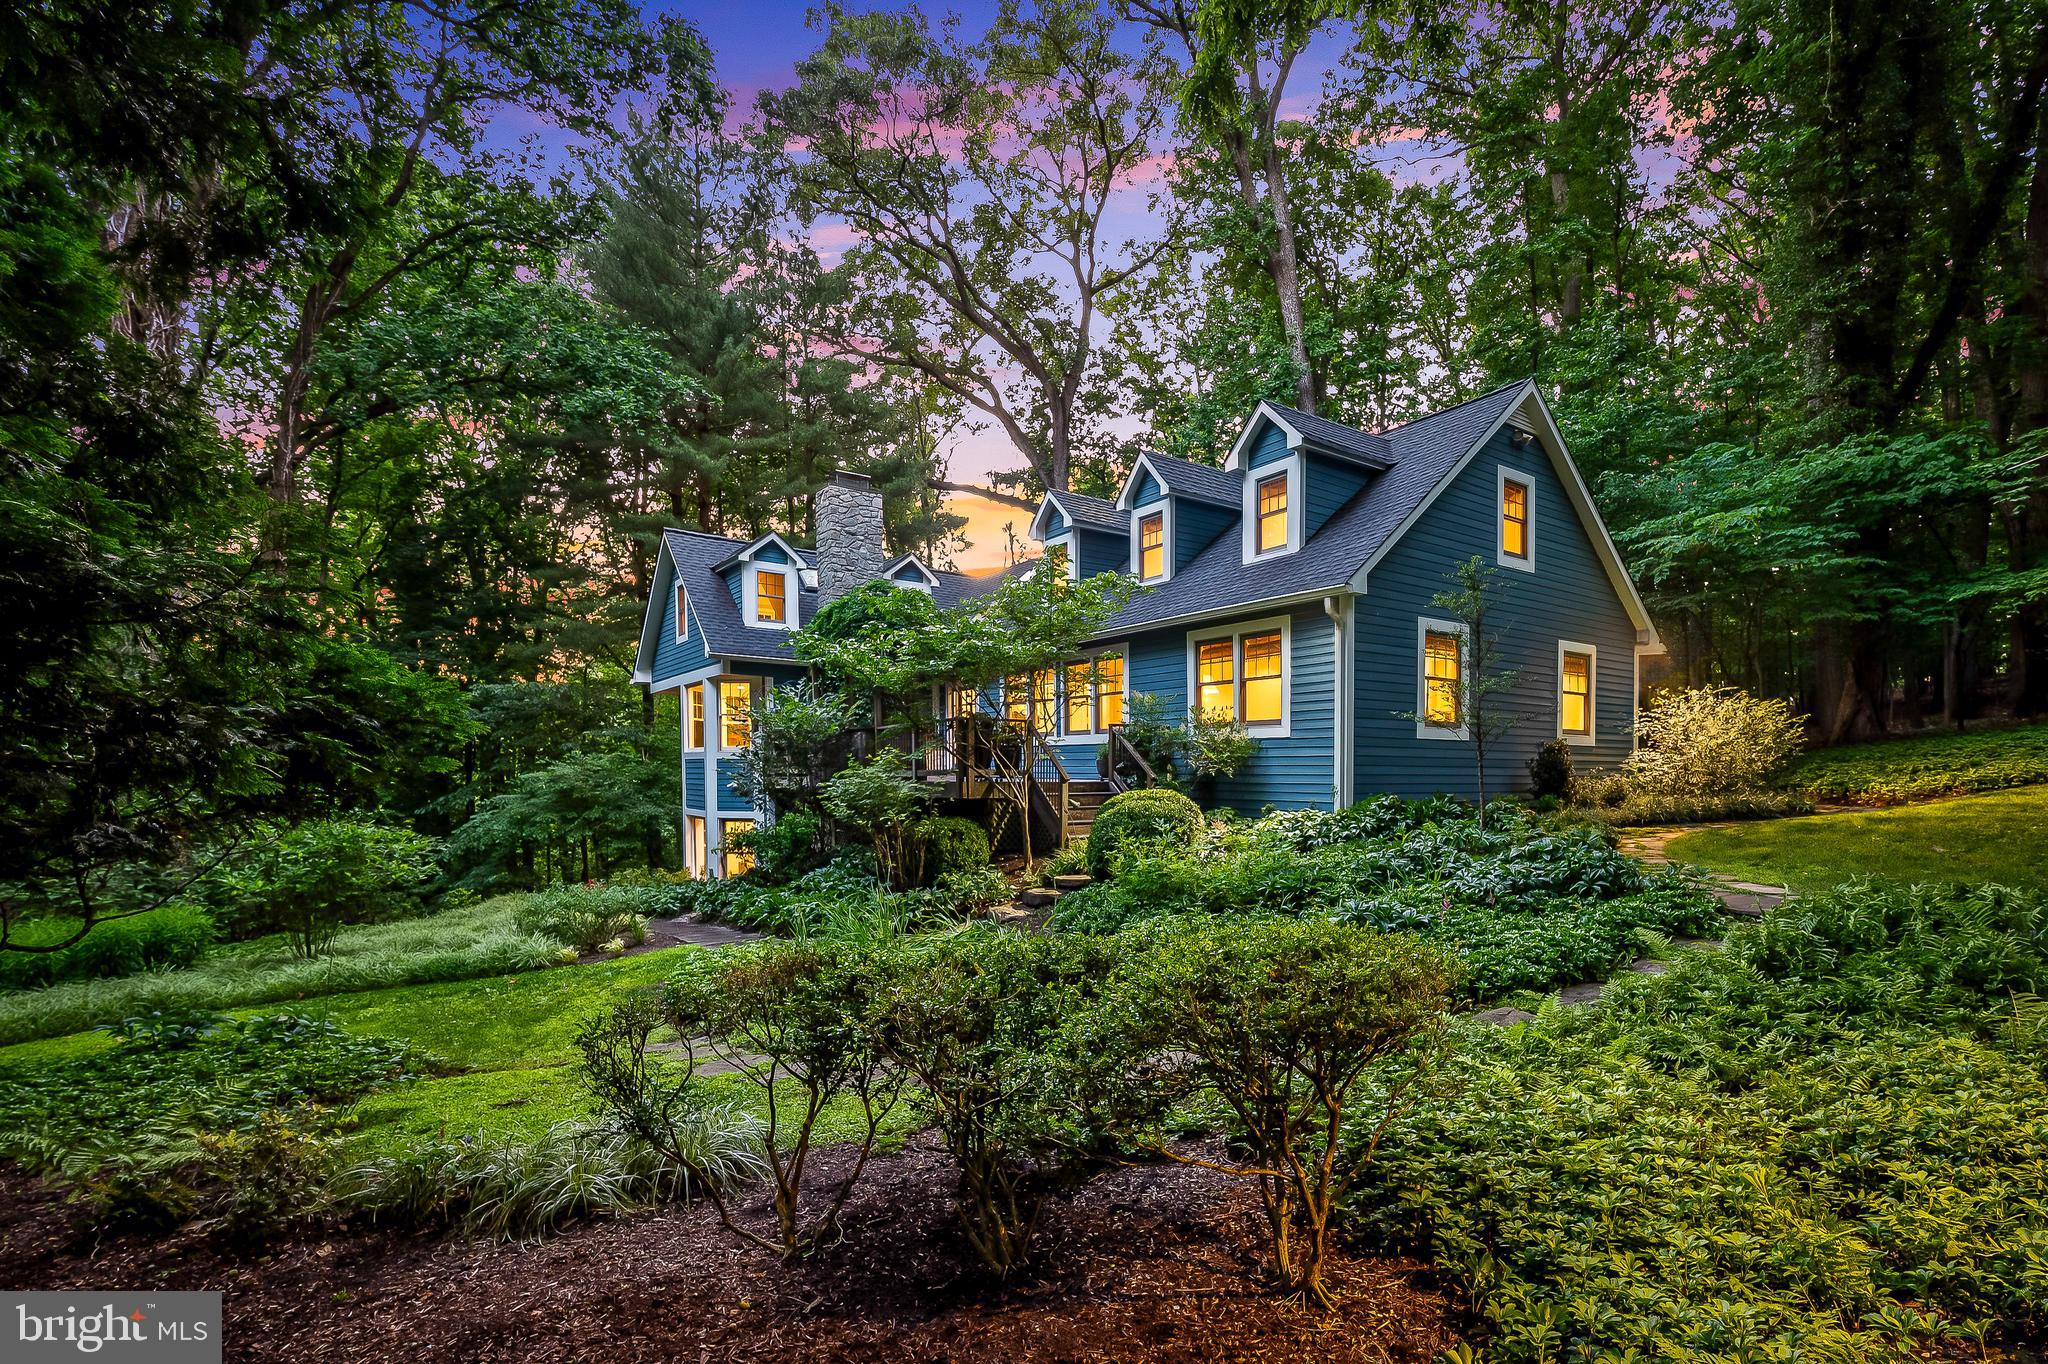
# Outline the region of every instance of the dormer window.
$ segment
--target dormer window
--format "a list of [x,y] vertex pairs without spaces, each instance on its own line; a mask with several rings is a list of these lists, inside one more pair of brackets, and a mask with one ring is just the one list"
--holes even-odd
[[1497,562],[1503,566],[1533,571],[1533,480],[1525,473],[1503,467],[1498,472],[1498,504],[1499,526]]
[[1137,522],[1139,577],[1141,581],[1153,581],[1165,576],[1165,512],[1161,509],[1142,514]]
[[1305,537],[1304,510],[1305,463],[1302,454],[1289,452],[1249,470],[1242,479],[1240,516],[1242,557],[1245,563],[1290,554],[1299,549]]
[[787,575],[779,570],[761,569],[757,571],[757,617],[761,623],[786,624],[788,616]]
[[1257,489],[1257,515],[1255,552],[1262,554],[1288,546],[1288,479],[1284,472],[1258,481]]

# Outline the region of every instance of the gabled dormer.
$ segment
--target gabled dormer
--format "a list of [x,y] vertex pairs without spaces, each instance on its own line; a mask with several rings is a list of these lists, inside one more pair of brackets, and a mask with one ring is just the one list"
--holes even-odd
[[1166,583],[1227,529],[1240,515],[1239,477],[1211,467],[1147,451],[1136,459],[1115,506],[1128,517],[1128,553],[1131,573],[1147,584]]
[[1113,502],[1088,495],[1063,490],[1048,493],[1042,501],[1030,527],[1030,535],[1048,551],[1065,553],[1070,578],[1077,579],[1123,569],[1127,558],[1128,518]]
[[885,567],[881,575],[884,580],[903,588],[931,593],[937,588],[938,580],[937,575],[914,554],[908,554]]
[[749,543],[716,566],[715,570],[725,581],[746,625],[753,628],[794,630],[798,627],[800,594],[807,569],[800,552],[776,532],[770,532]]
[[1247,564],[1294,554],[1344,505],[1365,488],[1373,477],[1394,464],[1391,446],[1384,437],[1368,434],[1279,404],[1261,402],[1227,456],[1224,469],[1239,476],[1241,555]]

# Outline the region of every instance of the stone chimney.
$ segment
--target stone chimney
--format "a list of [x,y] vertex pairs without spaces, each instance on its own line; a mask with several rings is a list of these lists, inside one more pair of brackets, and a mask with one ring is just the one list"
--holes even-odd
[[815,504],[818,594],[820,608],[848,591],[880,575],[885,566],[883,500],[869,475],[839,471],[817,492]]

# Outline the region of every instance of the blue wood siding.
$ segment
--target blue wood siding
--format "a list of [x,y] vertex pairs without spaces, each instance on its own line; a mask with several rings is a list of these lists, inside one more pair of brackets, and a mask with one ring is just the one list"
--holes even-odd
[[1148,471],[1138,484],[1132,506],[1139,507],[1160,499],[1162,490],[1157,482]]
[[742,570],[738,567],[721,574],[735,605],[739,607],[744,611],[744,602],[743,585],[741,577]]
[[1077,529],[1075,535],[1079,573],[1083,578],[1121,569],[1125,564],[1128,554],[1128,538],[1114,533]]
[[[704,812],[705,756],[702,749],[685,749],[683,757],[683,801],[687,811]],[[684,719],[687,726],[687,711]]]
[[720,782],[719,797],[719,808],[722,813],[730,815],[750,815],[753,811],[753,804],[733,787],[738,777],[740,760],[736,757],[720,756],[717,763]]
[[911,583],[923,583],[925,579],[915,566],[907,562],[890,575],[893,581]]
[[1150,693],[1166,701],[1172,714],[1185,715],[1189,702],[1187,690],[1189,637],[1240,622],[1286,615],[1290,620],[1288,668],[1291,730],[1285,738],[1264,738],[1243,771],[1235,778],[1220,781],[1202,798],[1210,806],[1227,806],[1251,816],[1267,808],[1331,807],[1334,796],[1334,748],[1335,686],[1332,624],[1319,605],[1290,611],[1254,610],[1236,617],[1141,634],[1130,642],[1128,665],[1132,693]]
[[1353,465],[1308,456],[1304,461],[1304,528],[1306,537],[1313,537],[1330,518],[1364,487],[1370,475],[1366,470]]
[[1268,422],[1260,437],[1249,449],[1246,462],[1247,467],[1255,468],[1284,459],[1290,452],[1285,433],[1278,427]]
[[1176,499],[1174,509],[1174,571],[1178,572],[1189,564],[1222,533],[1236,524],[1238,518],[1234,512],[1208,504]]
[[1053,503],[1046,507],[1047,523],[1045,532],[1047,539],[1056,536],[1065,530],[1068,524],[1057,504]]
[[789,558],[779,545],[771,542],[757,549],[752,557],[756,560],[764,562],[785,563],[789,562]]
[[1634,715],[1634,628],[1548,458],[1534,443],[1516,450],[1503,432],[1475,457],[1369,576],[1366,593],[1358,598],[1354,792],[1360,798],[1383,792],[1413,797],[1445,791],[1470,797],[1477,789],[1470,741],[1417,738],[1413,720],[1396,716],[1416,709],[1418,666],[1417,619],[1446,617],[1429,599],[1451,587],[1446,575],[1457,562],[1478,554],[1486,565],[1497,566],[1497,472],[1503,464],[1532,476],[1534,572],[1496,566],[1498,665],[1519,672],[1517,685],[1494,698],[1521,719],[1488,753],[1488,793],[1519,793],[1528,790],[1527,762],[1539,746],[1557,736],[1558,641],[1571,640],[1596,646],[1595,744],[1572,749],[1579,768],[1610,766],[1629,753]]
[[693,625],[688,639],[680,644],[676,639],[676,607],[672,579],[664,590],[663,615],[652,665],[652,681],[658,683],[704,666],[708,661],[704,651],[700,632]]

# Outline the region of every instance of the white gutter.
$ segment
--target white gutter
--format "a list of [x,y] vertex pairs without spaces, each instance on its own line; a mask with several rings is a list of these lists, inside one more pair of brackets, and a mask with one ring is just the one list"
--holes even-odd
[[1323,609],[1333,624],[1333,657],[1335,668],[1333,683],[1333,810],[1342,809],[1352,803],[1352,779],[1353,755],[1351,738],[1353,701],[1353,636],[1355,598],[1350,593],[1336,593],[1322,598]]

